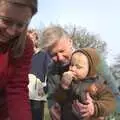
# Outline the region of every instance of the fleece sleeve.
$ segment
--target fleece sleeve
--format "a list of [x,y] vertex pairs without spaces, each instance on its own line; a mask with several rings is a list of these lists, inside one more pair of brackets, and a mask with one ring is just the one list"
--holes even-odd
[[98,94],[97,94],[99,99],[98,100],[94,100],[94,106],[95,110],[94,117],[107,116],[113,112],[115,111],[116,103],[115,97],[109,88],[101,86],[101,89]]

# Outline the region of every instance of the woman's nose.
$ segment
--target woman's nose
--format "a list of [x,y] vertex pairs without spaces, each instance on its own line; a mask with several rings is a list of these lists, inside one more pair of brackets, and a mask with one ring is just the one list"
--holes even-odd
[[12,36],[16,34],[18,30],[17,31],[17,26],[15,24],[13,25],[12,26],[7,28],[7,33]]

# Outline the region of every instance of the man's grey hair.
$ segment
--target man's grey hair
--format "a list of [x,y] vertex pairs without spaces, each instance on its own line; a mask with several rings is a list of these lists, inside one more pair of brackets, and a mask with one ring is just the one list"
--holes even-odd
[[65,37],[70,38],[68,34],[62,27],[58,26],[52,26],[54,25],[50,26],[43,30],[43,32],[41,34],[41,39],[40,37],[41,41],[40,46],[42,49],[46,49],[47,50],[58,41],[63,37]]

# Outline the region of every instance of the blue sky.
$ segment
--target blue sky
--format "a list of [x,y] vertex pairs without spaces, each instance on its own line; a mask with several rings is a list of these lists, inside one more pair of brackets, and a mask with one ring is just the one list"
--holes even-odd
[[102,40],[106,41],[107,45],[108,45],[108,49],[110,52],[108,56],[108,59],[109,63],[112,63],[115,56],[115,55],[120,54],[120,29],[119,31],[120,23],[120,13],[119,15],[120,7],[120,0],[38,0],[39,2],[39,6],[38,4],[39,9],[38,12],[33,18],[31,22],[30,26],[34,28],[37,28],[49,25],[51,23],[57,23],[62,25],[69,24],[75,24],[87,29],[90,33],[91,32],[95,34],[99,34],[100,35]]

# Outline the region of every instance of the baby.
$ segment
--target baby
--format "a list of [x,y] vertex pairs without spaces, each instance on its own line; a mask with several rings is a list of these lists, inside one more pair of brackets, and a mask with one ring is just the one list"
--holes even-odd
[[75,109],[74,111],[72,107],[73,100],[78,100],[83,104],[87,104],[85,103],[86,97],[86,93],[89,93],[92,99],[93,99],[94,109],[94,115],[87,119],[88,120],[104,120],[105,116],[107,116],[114,111],[115,107],[115,100],[114,95],[113,95],[111,90],[105,85],[105,81],[100,73],[101,68],[102,64],[101,66],[102,61],[96,49],[90,48],[82,48],[82,49],[75,51],[72,56],[69,68],[69,71],[65,72],[62,76],[60,85],[55,94],[55,100],[60,104],[61,108],[61,115],[62,120],[68,119],[71,120],[84,120],[84,118],[81,118],[80,115],[76,115]]

